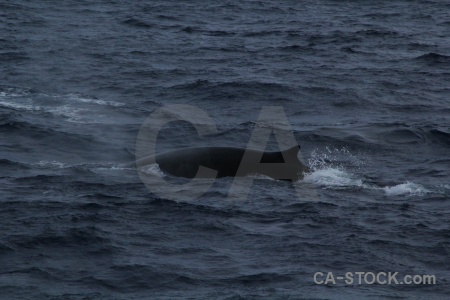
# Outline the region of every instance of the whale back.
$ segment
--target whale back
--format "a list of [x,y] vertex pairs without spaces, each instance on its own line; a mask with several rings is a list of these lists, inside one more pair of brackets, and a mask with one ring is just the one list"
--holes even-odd
[[298,153],[300,149],[300,146],[296,145],[296,146],[289,148],[288,149],[283,151],[267,152],[263,152],[263,157],[262,155],[261,163],[285,163],[285,157],[289,158],[293,158],[298,160]]
[[[268,152],[262,152],[257,150],[232,147],[200,147],[179,149],[159,154],[154,159],[161,170],[174,176],[190,178],[195,178],[200,166],[217,171],[217,177],[237,176],[238,170],[241,171],[240,175],[247,175],[253,173],[258,173],[260,170],[258,164],[248,166],[243,169],[239,170],[240,165],[245,152],[251,156],[256,155],[261,156],[260,164],[280,163],[279,164],[286,163],[281,172],[286,175],[286,178],[294,178],[297,174],[301,174],[308,169],[298,159],[298,154],[300,147],[297,145],[284,151]],[[274,173],[269,166],[263,174],[275,178],[279,178],[280,172]],[[291,164],[285,162],[286,157]]]
[[202,166],[217,171],[217,177],[235,176],[243,156],[245,149],[228,147],[199,147],[195,148],[188,148],[176,150],[160,154],[156,156],[156,162],[159,165],[160,169],[172,175],[180,177],[192,178],[196,177],[199,167]]

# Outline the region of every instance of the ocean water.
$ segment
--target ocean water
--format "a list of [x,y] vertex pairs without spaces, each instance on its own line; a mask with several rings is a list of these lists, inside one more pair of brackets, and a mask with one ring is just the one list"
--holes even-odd
[[[450,2],[436,0],[396,1],[178,1],[0,1],[0,299],[447,299],[450,294],[450,150]],[[300,181],[293,183],[256,176],[248,196],[231,202],[228,195],[233,178],[219,178],[203,196],[189,200],[182,196],[190,192],[178,184],[180,199],[167,198],[146,187],[134,168],[124,166],[135,159],[137,135],[146,118],[156,111],[174,104],[191,105],[209,114],[218,132],[199,137],[191,123],[179,121],[167,124],[158,135],[157,151],[196,146],[247,146],[263,106],[282,106],[292,131],[301,148],[302,159],[313,170]],[[435,275],[436,285],[314,283],[316,271],[341,276],[348,272],[399,272],[399,279],[405,275]],[[178,181],[152,166],[145,172],[176,185]],[[277,149],[276,141],[272,136],[268,148]]]

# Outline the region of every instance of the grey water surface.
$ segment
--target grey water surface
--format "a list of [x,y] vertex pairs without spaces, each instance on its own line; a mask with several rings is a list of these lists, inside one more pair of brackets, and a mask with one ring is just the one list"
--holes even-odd
[[[249,1],[118,1],[50,1],[0,0],[0,299],[447,299],[450,295],[450,2],[436,0],[396,1]],[[219,178],[201,198],[186,200],[168,199],[147,189],[135,169],[122,166],[133,160],[138,132],[149,114],[172,104],[188,104],[207,112],[217,127],[217,133],[200,137],[189,122],[171,122],[159,132],[157,150],[162,151],[195,146],[247,146],[263,106],[282,106],[301,149],[302,158],[313,171],[295,184],[256,176],[247,198],[232,202],[227,197],[233,178]],[[399,281],[405,275],[435,275],[436,285],[348,284],[341,280],[326,285],[314,283],[315,272],[331,273],[362,272],[399,272]],[[179,187],[179,180],[150,168],[149,173]],[[277,150],[276,138],[270,138],[269,148]]]

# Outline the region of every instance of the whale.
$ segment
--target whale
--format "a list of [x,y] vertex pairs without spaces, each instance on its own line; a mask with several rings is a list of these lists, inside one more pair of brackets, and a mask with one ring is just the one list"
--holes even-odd
[[298,153],[300,149],[300,145],[296,145],[285,150],[273,152],[234,147],[199,147],[183,148],[160,153],[155,155],[136,160],[135,164],[138,168],[156,163],[161,171],[168,174],[176,177],[193,178],[209,178],[238,177],[259,174],[280,180],[288,180],[295,181],[303,178],[304,174],[310,172],[310,169],[299,160]]

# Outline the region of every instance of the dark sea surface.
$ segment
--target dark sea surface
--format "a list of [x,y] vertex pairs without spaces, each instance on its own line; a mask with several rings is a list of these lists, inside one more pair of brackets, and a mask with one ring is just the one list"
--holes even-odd
[[[0,1],[0,299],[450,299],[450,2],[442,0],[392,1],[80,1]],[[233,178],[219,178],[207,193],[196,199],[179,199],[168,199],[147,189],[135,169],[124,164],[133,162],[138,132],[149,114],[172,104],[189,104],[206,112],[215,122],[217,133],[199,137],[192,124],[180,121],[167,124],[158,136],[157,151],[197,146],[247,146],[263,106],[282,106],[301,149],[302,160],[313,169],[303,180],[293,183],[256,176],[248,197],[231,201],[227,197]],[[326,285],[314,284],[313,276],[317,271],[342,276],[347,272],[399,272],[399,276],[428,274],[437,277],[434,285],[347,284],[342,280]],[[150,167],[150,173],[170,182],[179,180]],[[278,149],[272,136],[268,148]]]

